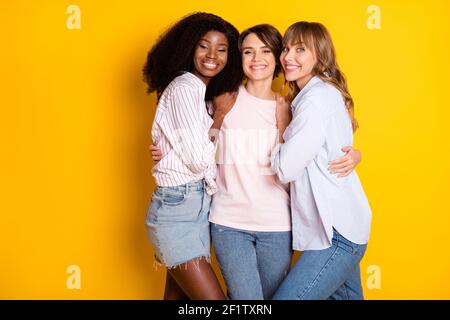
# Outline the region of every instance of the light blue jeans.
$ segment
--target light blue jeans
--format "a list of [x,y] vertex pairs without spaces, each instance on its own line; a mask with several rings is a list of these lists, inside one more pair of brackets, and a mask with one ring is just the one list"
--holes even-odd
[[296,264],[289,273],[273,297],[274,300],[323,300],[327,299],[340,300],[364,300],[361,283],[359,263],[364,255],[367,245],[358,245],[348,240],[334,230],[331,247],[323,250],[318,250],[304,251]]
[[223,276],[227,285],[229,298],[233,300],[257,300],[270,299],[285,277],[289,269],[292,255],[292,240],[291,232],[255,232],[237,229],[211,223],[211,235],[217,259]]

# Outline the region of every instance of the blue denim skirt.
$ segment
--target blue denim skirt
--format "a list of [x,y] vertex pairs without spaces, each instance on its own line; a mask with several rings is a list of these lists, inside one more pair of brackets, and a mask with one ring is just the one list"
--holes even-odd
[[209,261],[210,257],[210,233],[208,217],[211,201],[211,196],[206,193],[206,186],[204,180],[201,180],[183,185],[170,187],[165,187],[157,186],[153,194],[147,211],[146,222],[147,230],[149,239],[154,249],[156,262],[169,268],[173,268],[190,260],[203,257]]

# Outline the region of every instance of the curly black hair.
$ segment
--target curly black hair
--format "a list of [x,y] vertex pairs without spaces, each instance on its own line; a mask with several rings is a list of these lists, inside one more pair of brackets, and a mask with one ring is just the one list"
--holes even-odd
[[228,56],[227,63],[223,70],[217,75],[211,79],[207,87],[205,100],[212,100],[212,98],[223,93],[237,91],[243,79],[243,73],[241,65],[241,57],[238,48],[238,44],[239,32],[233,25],[221,18],[213,14],[201,12],[197,12],[184,17],[163,34],[160,37],[148,54],[146,63],[143,69],[144,80],[148,85],[148,93],[157,92],[158,99],[171,81],[185,71],[191,72],[194,67],[194,54],[199,41],[208,31],[217,31],[223,33],[226,37],[228,41]]

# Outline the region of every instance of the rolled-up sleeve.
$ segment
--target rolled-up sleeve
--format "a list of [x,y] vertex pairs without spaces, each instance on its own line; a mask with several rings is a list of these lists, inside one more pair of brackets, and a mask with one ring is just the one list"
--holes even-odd
[[325,136],[326,118],[322,109],[311,101],[307,101],[296,108],[291,122],[284,133],[283,137],[285,142],[281,144],[276,145],[272,151],[271,159],[272,169],[278,176],[281,182],[288,183],[300,178],[309,164],[316,156],[325,142]]

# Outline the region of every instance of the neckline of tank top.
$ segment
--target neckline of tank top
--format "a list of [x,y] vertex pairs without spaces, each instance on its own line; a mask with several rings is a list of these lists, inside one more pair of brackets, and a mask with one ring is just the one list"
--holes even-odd
[[245,95],[253,100],[257,101],[260,103],[266,104],[268,105],[272,105],[276,103],[276,99],[270,100],[259,98],[250,94],[247,90],[244,85],[241,85],[240,91],[242,91]]

